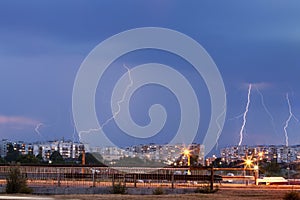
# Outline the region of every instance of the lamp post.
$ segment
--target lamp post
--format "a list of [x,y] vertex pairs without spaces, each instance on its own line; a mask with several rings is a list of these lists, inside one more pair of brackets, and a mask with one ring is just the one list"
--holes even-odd
[[188,171],[188,173],[186,174],[190,175],[191,174],[190,169],[190,151],[188,149],[184,149],[183,154],[187,157],[188,161],[187,163],[189,168]]
[[264,153],[263,152],[259,152],[258,154],[259,160],[262,160],[263,158]]
[[255,165],[254,168],[254,174],[255,178],[254,176],[255,180],[255,185],[258,185],[258,180],[257,182],[259,174],[259,169],[258,165]]
[[245,168],[250,168],[253,162],[251,159],[247,158],[245,161]]
[[[252,157],[246,157],[246,159],[244,159],[244,172],[244,176],[246,176],[246,172],[245,170],[248,168],[253,169],[254,173],[255,185],[258,185],[258,179],[257,181],[259,174],[259,169],[258,162],[256,158],[252,159]],[[254,162],[257,161],[257,163],[255,166]],[[247,180],[246,185],[248,185],[248,181]]]
[[[253,162],[252,157],[248,157],[248,155],[244,160],[244,176],[246,176],[246,170],[247,168],[251,168],[252,165],[253,167]],[[246,185],[248,185],[248,181],[249,180],[245,181]]]

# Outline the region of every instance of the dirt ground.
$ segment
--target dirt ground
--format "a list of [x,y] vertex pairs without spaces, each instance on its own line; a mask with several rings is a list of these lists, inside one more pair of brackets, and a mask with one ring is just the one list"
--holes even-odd
[[[283,199],[284,194],[292,190],[267,189],[249,189],[237,188],[233,189],[231,188],[229,189],[220,189],[217,193],[211,194],[197,194],[193,193],[191,194],[169,195],[119,195],[111,194],[79,195],[66,195],[44,196],[31,196],[23,195],[17,196],[22,198],[16,198],[17,199],[32,199],[32,200],[36,199],[61,200],[65,199],[70,200],[141,200],[139,199],[147,200],[151,200],[155,199],[160,200],[197,200],[201,199],[210,200],[254,200],[276,200]],[[0,195],[0,199],[15,199],[16,196],[17,195]]]
[[217,193],[211,194],[193,194],[171,195],[84,195],[54,196],[55,199],[62,199],[95,200],[137,200],[141,199],[146,200],[158,199],[169,200],[197,200],[201,199],[210,200],[226,200],[224,199],[233,200],[272,200],[282,199],[285,193],[289,192],[289,190],[255,190],[233,189],[220,189]]

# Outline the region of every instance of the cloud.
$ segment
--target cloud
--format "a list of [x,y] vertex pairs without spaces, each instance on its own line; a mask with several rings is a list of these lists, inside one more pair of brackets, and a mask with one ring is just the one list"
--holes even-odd
[[267,89],[273,86],[271,85],[273,84],[266,82],[262,82],[258,83],[253,83],[252,86],[256,87],[258,89]]
[[254,87],[255,90],[255,88],[261,90],[262,90],[270,88],[274,85],[273,84],[269,82],[257,82],[255,83],[243,83],[242,86],[243,89],[248,89],[249,85],[249,84],[253,85],[251,86]]
[[29,118],[21,116],[8,116],[0,115],[0,126],[3,125],[9,125],[16,126],[14,125],[21,126],[35,126],[39,123],[40,123],[39,121]]

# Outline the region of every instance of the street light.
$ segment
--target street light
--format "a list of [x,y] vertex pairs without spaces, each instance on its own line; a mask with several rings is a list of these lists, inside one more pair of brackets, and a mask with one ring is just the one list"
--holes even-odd
[[248,158],[245,162],[246,166],[246,168],[251,166],[252,162],[252,160],[248,160]]
[[255,165],[254,168],[255,181],[255,185],[258,185],[258,181],[257,181],[259,174],[259,169],[258,165]]
[[244,168],[251,168],[252,164],[253,166],[253,161],[250,157],[246,157],[248,158],[244,159]]
[[[246,170],[247,168],[251,168],[253,166],[253,162],[252,157],[247,156],[244,160],[244,164],[243,162],[244,166],[244,176],[246,176]],[[246,185],[248,185],[248,181],[245,181]]]
[[190,175],[191,174],[190,169],[190,154],[191,156],[190,151],[189,149],[184,149],[183,153],[185,157],[186,156],[188,160],[188,164],[187,162],[189,168],[188,171],[188,173],[186,174]]
[[[258,183],[257,181],[259,173],[259,168],[257,159],[251,159],[253,158],[248,156],[244,159],[244,175],[246,175],[246,171],[245,170],[248,168],[253,169],[254,173],[255,182],[256,186]],[[255,160],[256,162],[257,160],[257,164],[253,164],[255,163],[254,162],[256,163]]]

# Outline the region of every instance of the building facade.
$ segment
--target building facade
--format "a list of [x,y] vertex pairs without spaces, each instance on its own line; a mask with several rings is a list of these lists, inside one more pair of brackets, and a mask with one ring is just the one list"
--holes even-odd
[[20,141],[16,142],[9,141],[3,138],[0,142],[0,154],[2,158],[4,158],[11,147],[12,147],[14,151],[18,151],[20,155],[35,155],[33,156],[41,155],[44,161],[49,161],[51,155],[54,151],[58,151],[61,154],[64,159],[70,159],[68,158],[76,159],[81,155],[84,150],[84,145],[81,143],[74,142],[68,141],[49,141],[41,143],[28,143]]
[[198,144],[192,144],[187,147],[183,144],[175,144],[173,145],[169,144],[165,145],[155,144],[150,144],[146,145],[138,145],[127,147],[123,149],[116,147],[96,147],[90,148],[90,151],[101,154],[104,160],[108,161],[117,160],[123,157],[129,157],[133,158],[137,157],[141,159],[145,159],[162,163],[169,165],[176,162],[178,158],[182,155],[184,149],[188,148],[191,154],[197,156],[197,160],[198,164],[204,165],[204,160],[205,150],[204,145]]
[[223,148],[222,148],[220,153],[221,157],[224,162],[229,163],[239,161],[244,159],[248,156],[252,156],[250,157],[261,160],[265,160],[271,162],[271,161],[279,163],[285,163],[298,162],[300,159],[300,145],[287,146],[283,145],[263,145],[249,146],[243,145],[245,146],[231,146]]

